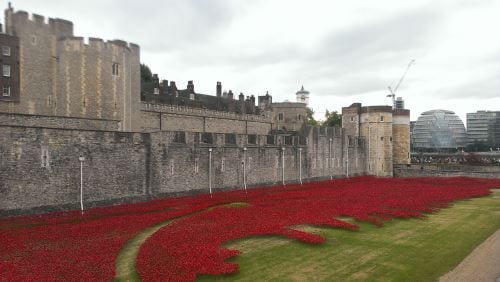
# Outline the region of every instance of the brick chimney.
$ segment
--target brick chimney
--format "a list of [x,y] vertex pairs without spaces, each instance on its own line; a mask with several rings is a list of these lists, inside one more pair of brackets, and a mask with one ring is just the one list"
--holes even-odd
[[193,81],[192,80],[188,81],[187,88],[187,89],[189,93],[193,93],[193,94],[195,93]]
[[222,93],[222,87],[221,82],[218,81],[216,85],[216,95],[217,97],[221,97]]

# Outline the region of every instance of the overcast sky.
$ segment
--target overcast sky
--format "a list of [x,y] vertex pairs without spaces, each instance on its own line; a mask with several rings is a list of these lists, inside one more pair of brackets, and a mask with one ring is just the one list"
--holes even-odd
[[[139,44],[141,48],[141,60],[163,79],[173,80],[183,89],[189,80],[194,80],[196,92],[215,95],[216,81],[221,81],[223,89],[247,95],[262,95],[269,91],[274,101],[295,100],[295,93],[303,85],[310,93],[310,105],[321,119],[325,109],[340,111],[342,107],[358,101],[366,105],[390,105],[387,86],[395,86],[411,60],[416,60],[396,94],[403,97],[414,121],[425,110],[444,109],[455,111],[465,121],[465,113],[480,110],[500,110],[500,1],[488,0],[353,1],[229,0],[172,0],[162,1],[94,0],[78,1],[56,0],[12,0],[14,9],[73,21],[76,36],[121,39]],[[6,8],[8,1],[1,1]]]

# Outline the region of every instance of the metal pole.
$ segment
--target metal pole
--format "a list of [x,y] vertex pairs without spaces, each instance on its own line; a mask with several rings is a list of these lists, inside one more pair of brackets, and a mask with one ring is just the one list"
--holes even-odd
[[302,175],[301,170],[302,172],[301,158],[301,154],[302,148],[299,148],[299,180],[301,185],[303,184],[302,181]]
[[368,124],[368,153],[367,151],[368,155],[368,174],[371,174],[371,158],[370,149],[371,133],[371,125],[369,121]]
[[284,165],[284,152],[285,148],[283,147],[281,148],[282,154],[282,185],[285,185]]
[[80,155],[79,157],[80,165],[80,201],[81,211],[83,215],[84,206],[83,208],[83,161],[86,159],[82,156],[84,155]]
[[245,146],[243,149],[243,159],[242,163],[243,167],[243,178],[245,193],[247,193],[246,175],[246,152],[247,148]]
[[349,178],[349,138],[347,141],[347,145],[346,160],[346,177]]
[[331,150],[332,152],[332,138],[330,138],[329,141],[329,158],[328,162],[330,170],[330,180],[333,180],[332,165]]
[[212,197],[212,192],[211,175],[211,162],[212,148],[210,148],[208,149],[209,153],[209,173],[208,171],[209,175],[208,174],[209,181],[208,181],[209,183],[209,189],[211,199]]

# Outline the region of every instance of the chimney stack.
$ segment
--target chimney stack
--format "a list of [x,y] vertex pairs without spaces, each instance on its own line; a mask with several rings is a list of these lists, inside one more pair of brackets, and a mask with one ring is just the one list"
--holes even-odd
[[221,82],[218,81],[216,85],[216,95],[217,97],[221,97],[222,93],[222,87]]
[[194,85],[192,80],[190,80],[189,82],[188,80],[187,89],[189,93],[193,93],[193,94],[195,93],[194,89]]

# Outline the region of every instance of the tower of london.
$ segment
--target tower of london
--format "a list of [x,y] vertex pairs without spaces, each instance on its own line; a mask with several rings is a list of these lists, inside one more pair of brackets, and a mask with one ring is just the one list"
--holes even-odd
[[296,183],[320,179],[330,179],[360,175],[392,176],[392,164],[409,164],[409,111],[383,106],[362,107],[357,103],[342,109],[343,127],[315,127],[306,125],[307,105],[312,96],[303,88],[296,93],[298,102],[274,102],[271,94],[261,95],[222,91],[222,82],[214,82],[214,94],[196,92],[195,81],[188,81],[184,90],[178,82],[161,79],[156,74],[151,82],[140,84],[140,45],[119,40],[87,39],[73,35],[73,22],[15,10],[10,5],[5,11],[5,21],[0,37],[2,69],[0,107],[0,214],[16,214],[75,208],[79,201],[80,169],[82,165],[83,200],[90,206],[147,200],[165,196],[208,192],[209,187],[218,190],[267,185]]

